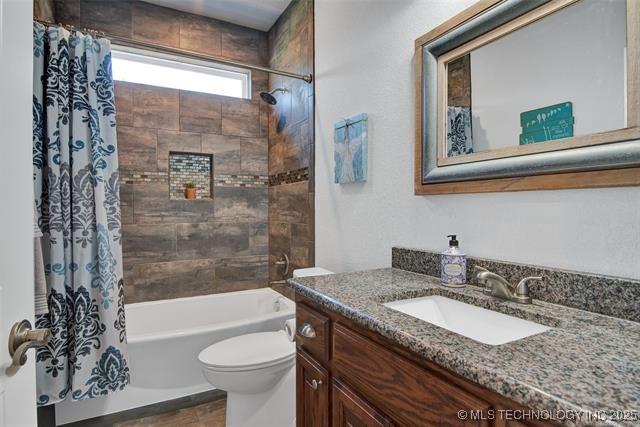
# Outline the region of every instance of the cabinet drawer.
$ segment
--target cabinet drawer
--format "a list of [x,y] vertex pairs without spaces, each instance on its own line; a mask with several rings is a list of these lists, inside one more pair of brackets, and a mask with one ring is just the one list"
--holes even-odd
[[332,390],[332,427],[390,427],[394,426],[387,419],[374,409],[354,392],[345,385],[334,379]]
[[329,427],[329,374],[318,362],[302,351],[298,349],[296,357],[296,427]]
[[296,310],[296,342],[298,346],[303,349],[317,359],[323,362],[328,361],[329,357],[330,322],[329,318],[307,306],[298,302]]
[[466,422],[458,418],[458,410],[480,410],[487,411],[492,405],[463,390],[378,344],[336,323],[333,335],[333,361],[334,375],[348,384],[401,425],[477,425],[481,426],[488,425],[487,421]]

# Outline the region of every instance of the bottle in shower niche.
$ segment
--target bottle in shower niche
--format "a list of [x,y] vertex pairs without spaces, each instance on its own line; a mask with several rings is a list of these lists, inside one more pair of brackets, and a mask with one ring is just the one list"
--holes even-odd
[[449,248],[441,254],[441,282],[443,286],[454,287],[463,287],[466,282],[466,255],[459,247],[459,243],[455,235],[448,235],[449,239]]

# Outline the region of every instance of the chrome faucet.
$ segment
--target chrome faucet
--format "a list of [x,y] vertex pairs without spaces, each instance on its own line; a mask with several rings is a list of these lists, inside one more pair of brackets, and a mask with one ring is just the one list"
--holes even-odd
[[543,278],[538,276],[526,277],[521,280],[516,286],[512,286],[505,278],[482,267],[474,266],[475,278],[478,282],[484,286],[483,290],[485,294],[515,302],[525,304],[531,304],[532,300],[529,289],[528,282],[532,280],[542,280]]

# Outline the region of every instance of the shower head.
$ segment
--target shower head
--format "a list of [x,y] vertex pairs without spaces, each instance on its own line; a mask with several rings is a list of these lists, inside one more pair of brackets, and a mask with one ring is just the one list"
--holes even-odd
[[259,93],[262,100],[271,105],[275,105],[277,104],[277,100],[273,95],[274,93],[279,92],[287,92],[287,89],[281,88],[276,88],[269,92],[264,91]]

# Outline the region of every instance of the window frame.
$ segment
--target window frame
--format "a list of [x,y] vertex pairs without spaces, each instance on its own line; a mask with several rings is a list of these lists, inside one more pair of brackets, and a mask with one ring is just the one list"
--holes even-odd
[[230,66],[209,61],[200,60],[183,56],[163,53],[148,49],[143,49],[112,43],[111,49],[112,59],[120,59],[133,60],[140,63],[166,67],[172,69],[196,72],[225,78],[229,78],[241,81],[242,87],[242,97],[215,93],[170,86],[162,86],[137,81],[119,80],[114,77],[114,81],[117,81],[136,84],[144,84],[171,89],[197,92],[220,96],[225,96],[240,99],[250,100],[252,92],[252,74],[250,69]]

